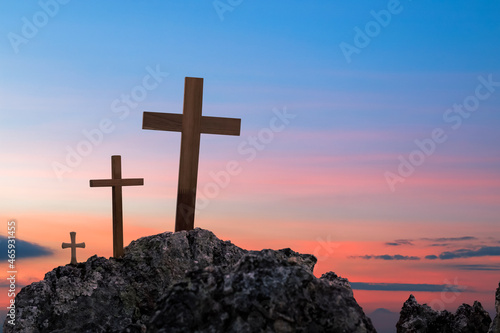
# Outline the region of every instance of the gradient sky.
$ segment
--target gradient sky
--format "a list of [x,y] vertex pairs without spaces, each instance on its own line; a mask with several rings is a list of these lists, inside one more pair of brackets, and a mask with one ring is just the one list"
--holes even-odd
[[[124,242],[174,229],[180,138],[180,133],[142,130],[142,111],[182,113],[184,76],[204,77],[204,115],[242,118],[241,137],[202,135],[198,187],[199,194],[195,225],[213,231],[218,237],[252,249],[288,247],[317,255],[316,276],[331,270],[353,282],[355,297],[367,312],[383,307],[397,312],[411,292],[419,301],[454,310],[458,304],[478,299],[491,312],[500,271],[500,109],[500,1],[318,1],[313,4],[296,1],[178,1],[41,1],[3,1],[0,5],[0,202],[0,235],[7,235],[7,221],[17,220],[17,238],[32,245],[18,261],[18,281],[22,286],[41,279],[46,271],[69,262],[69,250],[60,249],[72,230],[88,247],[78,250],[79,262],[95,254],[108,257],[112,254],[111,213],[111,189],[89,187],[89,179],[110,178],[110,155],[122,155],[122,176],[130,178],[144,177],[145,186],[124,188]],[[215,182],[230,160],[237,164],[239,173],[230,177],[228,184]],[[1,289],[0,302],[6,304],[6,288]],[[459,285],[442,292],[445,284]]]

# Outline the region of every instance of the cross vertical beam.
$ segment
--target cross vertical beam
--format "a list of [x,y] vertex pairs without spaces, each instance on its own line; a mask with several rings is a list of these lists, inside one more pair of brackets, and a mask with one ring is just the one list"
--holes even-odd
[[[116,259],[123,256],[123,215],[122,192],[122,186],[112,186],[112,202],[113,234],[113,255]],[[121,179],[121,156],[112,156],[112,179]]]
[[63,242],[62,245],[62,249],[64,249],[70,247],[71,249],[71,262],[69,262],[73,265],[77,265],[76,254],[76,248],[85,248],[85,242],[76,244],[76,232],[70,232],[70,235],[71,243],[67,243]]
[[194,227],[194,220],[198,169],[201,129],[202,106],[203,90],[203,79],[185,78],[185,84],[183,114],[182,124],[181,147],[178,186],[177,206],[176,215],[175,230],[192,230]]
[[113,257],[118,258],[122,258],[124,253],[123,246],[123,215],[122,192],[122,186],[136,186],[144,184],[144,178],[126,179],[121,179],[121,156],[117,155],[111,156],[112,164],[112,179],[96,180],[90,180],[90,187],[112,187],[112,205],[113,227]]
[[231,135],[240,136],[241,119],[202,116],[203,82],[203,78],[199,78],[185,77],[185,84],[183,114],[178,114],[151,112],[144,112],[143,117],[143,129],[181,132],[181,154],[180,158],[177,203],[175,231],[186,230],[190,230],[194,228],[194,222],[196,194],[200,142],[200,135],[203,133],[210,134]]

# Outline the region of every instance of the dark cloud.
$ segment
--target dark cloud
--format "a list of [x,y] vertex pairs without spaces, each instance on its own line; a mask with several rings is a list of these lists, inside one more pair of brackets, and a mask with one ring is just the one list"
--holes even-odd
[[439,256],[439,259],[446,260],[450,259],[463,258],[475,257],[492,256],[500,256],[500,247],[496,246],[485,246],[476,250],[466,249],[458,249],[460,250],[442,252]]
[[361,290],[367,290],[390,291],[399,291],[422,292],[460,292],[469,288],[462,286],[455,285],[437,284],[415,284],[393,283],[376,283],[354,282],[350,282],[352,289]]
[[433,260],[438,259],[438,256],[434,255],[428,255],[424,258],[426,259]]
[[353,256],[349,257],[352,258],[371,259],[390,260],[420,260],[420,258],[419,257],[411,256],[405,256],[397,254],[395,255],[390,255],[386,254],[384,255],[371,255],[357,256]]
[[474,264],[470,264],[468,265],[464,264],[454,265],[452,267],[456,269],[463,270],[482,271],[500,271],[500,265],[492,265]]
[[[15,239],[15,255],[16,259],[23,258],[37,257],[50,255],[54,252],[50,249],[37,244],[24,241],[20,239]],[[0,260],[6,261],[8,258],[8,240],[6,236],[0,235]]]
[[[4,283],[3,280],[0,284],[0,288],[9,288],[10,286],[10,282],[7,280],[6,279]],[[18,291],[25,287],[27,285],[25,284],[21,284],[16,281],[16,291]],[[7,274],[7,277],[9,277],[9,274]],[[1,329],[0,331],[1,333]]]
[[465,237],[460,237],[442,238],[422,238],[422,240],[436,242],[443,242],[458,241],[477,240],[477,238],[472,236],[463,236]]
[[385,244],[389,246],[393,246],[408,245],[413,245],[412,241],[411,240],[403,239],[399,239],[401,240],[396,240],[393,242],[386,242]]

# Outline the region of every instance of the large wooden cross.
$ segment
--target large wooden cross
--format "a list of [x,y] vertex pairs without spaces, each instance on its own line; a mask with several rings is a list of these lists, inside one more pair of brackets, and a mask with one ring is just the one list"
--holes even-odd
[[85,242],[76,244],[76,232],[70,232],[70,235],[71,243],[67,243],[63,242],[62,245],[62,249],[69,248],[67,247],[71,248],[71,264],[75,265],[77,264],[76,255],[76,248],[85,248]]
[[123,247],[123,218],[122,195],[122,186],[135,186],[144,184],[144,178],[124,179],[121,178],[121,156],[117,155],[112,157],[112,178],[108,179],[90,180],[90,187],[112,187],[112,204],[113,226],[113,257],[118,258],[123,257],[124,252]]
[[239,136],[240,134],[241,119],[202,116],[203,82],[203,78],[199,78],[185,77],[185,84],[183,114],[160,113],[154,112],[144,112],[143,117],[143,129],[181,132],[181,145],[178,188],[175,231],[186,230],[190,230],[194,228],[194,218],[196,195],[200,140],[201,133],[212,134],[232,135]]

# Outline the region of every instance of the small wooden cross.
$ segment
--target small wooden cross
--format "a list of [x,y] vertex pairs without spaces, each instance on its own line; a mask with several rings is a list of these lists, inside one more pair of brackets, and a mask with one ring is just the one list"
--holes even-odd
[[62,248],[64,249],[70,247],[71,249],[71,262],[69,262],[73,265],[75,265],[77,264],[76,255],[76,248],[85,248],[85,242],[76,244],[76,232],[70,232],[70,235],[71,243],[67,243],[63,242],[62,244]]
[[154,112],[144,112],[143,117],[143,129],[181,132],[181,146],[177,203],[175,231],[186,230],[192,230],[194,227],[194,218],[196,195],[200,140],[200,133],[212,134],[233,135],[240,136],[241,119],[232,118],[212,117],[202,116],[203,78],[199,78],[185,77],[185,84],[183,114],[160,113]]
[[108,179],[90,180],[90,187],[112,187],[112,204],[113,226],[113,257],[118,258],[122,258],[124,253],[123,246],[123,218],[122,195],[122,186],[135,186],[144,184],[144,178],[124,179],[121,178],[121,156],[117,155],[111,157],[112,165],[112,178]]

